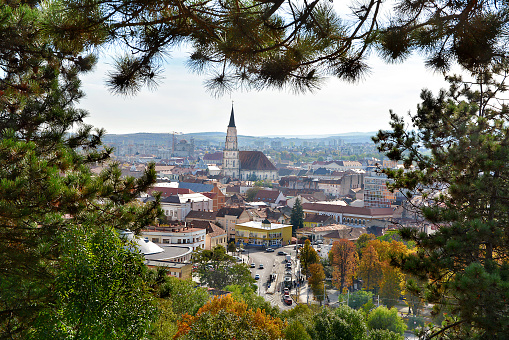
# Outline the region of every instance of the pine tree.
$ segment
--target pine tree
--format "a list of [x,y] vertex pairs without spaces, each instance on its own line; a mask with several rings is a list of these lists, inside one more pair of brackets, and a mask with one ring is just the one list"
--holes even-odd
[[290,223],[292,226],[292,234],[295,235],[295,231],[300,228],[303,228],[303,219],[304,215],[302,206],[299,199],[297,198],[292,209],[290,221]]
[[[380,131],[375,141],[379,144],[379,150],[386,153],[392,160],[402,160],[407,170],[384,170],[390,178],[396,179],[393,186],[411,198],[415,195],[422,196],[422,205],[417,207],[426,221],[436,227],[436,232],[430,235],[410,229],[402,231],[402,237],[416,242],[417,253],[393,259],[405,272],[412,274],[425,285],[421,291],[413,284],[413,292],[435,304],[436,312],[446,309],[456,318],[454,322],[429,336],[433,337],[449,331],[470,334],[473,329],[486,338],[495,338],[509,333],[508,305],[507,300],[509,283],[508,279],[509,267],[507,256],[509,245],[507,236],[509,179],[507,164],[509,160],[509,130],[507,126],[507,105],[498,98],[507,90],[504,82],[508,69],[499,65],[490,70],[482,69],[471,81],[467,82],[458,77],[449,77],[450,89],[441,91],[436,97],[424,89],[421,95],[422,101],[412,119],[413,130],[405,131],[403,119],[392,113],[392,131]],[[430,153],[421,153],[422,148],[428,149]]]
[[[154,219],[159,212],[157,202],[141,207],[134,199],[156,179],[153,165],[140,179],[122,179],[120,170],[114,165],[109,166],[99,175],[93,175],[88,166],[105,163],[112,150],[101,145],[103,132],[83,123],[87,113],[75,106],[84,94],[79,90],[81,74],[91,69],[96,58],[82,54],[83,48],[79,36],[74,40],[58,41],[41,27],[42,23],[49,19],[45,7],[36,2],[4,2],[0,6],[0,265],[0,333],[7,338],[29,338],[43,329],[53,330],[60,325],[61,329],[78,334],[96,318],[127,296],[133,297],[132,303],[140,302],[139,309],[130,308],[131,314],[124,314],[121,307],[117,319],[104,318],[100,332],[109,329],[114,332],[124,321],[132,324],[132,337],[139,337],[143,334],[146,321],[134,322],[132,313],[139,313],[138,317],[149,319],[151,307],[147,304],[142,282],[136,279],[143,267],[138,256],[130,256],[124,252],[125,246],[111,230],[129,228],[135,231]],[[111,259],[125,259],[124,270],[131,266],[121,281],[133,286],[117,289],[112,281],[119,278],[99,264],[90,263],[101,247],[110,247]],[[69,294],[87,286],[73,287],[86,269],[105,289],[91,289],[83,299],[69,300]],[[84,308],[93,294],[116,294],[117,298],[103,299],[105,295],[98,295],[96,300],[106,302]],[[98,333],[88,328],[87,337],[101,337]],[[109,270],[115,271],[121,263],[116,262]],[[99,39],[100,31],[87,39]],[[72,316],[71,309],[81,313]],[[84,243],[74,242],[79,237]]]

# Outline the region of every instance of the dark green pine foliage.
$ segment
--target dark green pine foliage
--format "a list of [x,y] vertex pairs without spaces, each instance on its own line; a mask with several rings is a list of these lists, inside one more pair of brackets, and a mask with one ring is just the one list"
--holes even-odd
[[138,229],[153,219],[159,210],[157,203],[144,206],[136,204],[135,198],[156,179],[153,165],[141,179],[122,179],[117,166],[111,166],[95,177],[88,167],[108,160],[111,150],[100,145],[103,132],[83,123],[87,113],[77,108],[76,103],[83,97],[78,76],[91,69],[96,59],[81,52],[101,39],[101,32],[84,38],[78,35],[71,39],[57,41],[48,36],[43,24],[48,18],[43,6],[37,2],[10,1],[0,5],[0,337],[13,339],[42,338],[106,338],[105,331],[123,338],[140,339],[152,312],[143,283],[139,278],[144,268],[140,256],[125,251],[125,245],[113,230],[120,228]]
[[290,224],[292,225],[292,234],[295,235],[295,231],[300,228],[303,228],[303,224],[304,216],[303,209],[300,200],[297,198],[292,209],[291,216]]
[[[380,151],[386,153],[392,160],[403,161],[406,170],[383,170],[388,176],[396,181],[390,187],[399,189],[411,199],[416,195],[422,195],[422,204],[414,206],[420,212],[426,223],[437,227],[436,233],[430,235],[414,230],[404,229],[401,234],[405,239],[415,241],[418,252],[396,262],[404,271],[413,275],[419,279],[409,285],[408,289],[435,304],[435,313],[446,311],[452,317],[446,327],[427,333],[429,338],[446,334],[465,334],[464,338],[503,339],[509,334],[509,233],[508,222],[509,214],[509,130],[507,126],[508,108],[500,98],[504,97],[506,89],[504,82],[508,69],[504,64],[474,75],[474,81],[467,82],[458,77],[449,77],[450,91],[442,90],[436,97],[426,90],[421,93],[422,102],[418,107],[416,115],[412,116],[412,126],[408,131],[402,118],[391,112],[393,131],[380,131],[374,139]],[[418,286],[417,281],[425,282],[424,287]]]

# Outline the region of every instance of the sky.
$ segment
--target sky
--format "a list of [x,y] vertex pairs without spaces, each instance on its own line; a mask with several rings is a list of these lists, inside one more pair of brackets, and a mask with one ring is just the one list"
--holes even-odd
[[[205,89],[204,82],[206,76],[193,74],[185,66],[186,52],[177,52],[167,64],[160,85],[154,90],[144,89],[134,97],[124,97],[112,94],[105,85],[107,71],[112,67],[102,60],[96,67],[95,71],[83,77],[83,87],[86,97],[78,105],[90,112],[85,122],[113,134],[121,134],[142,132],[169,133],[173,131],[185,133],[200,132],[226,132],[233,100],[238,135],[261,136],[329,135],[351,132],[370,132],[389,128],[389,109],[402,115],[415,112],[421,90],[427,88],[436,92],[447,85],[442,77],[425,68],[423,60],[416,55],[400,64],[387,64],[376,57],[370,58],[371,74],[358,84],[352,84],[330,77],[320,89],[313,93],[297,94],[287,91],[274,90],[234,92],[219,98],[212,97]],[[107,55],[103,60],[109,60]]]

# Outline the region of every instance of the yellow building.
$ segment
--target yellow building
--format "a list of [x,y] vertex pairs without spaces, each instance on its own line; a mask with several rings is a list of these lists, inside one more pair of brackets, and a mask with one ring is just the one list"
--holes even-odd
[[271,223],[266,218],[263,222],[255,221],[251,221],[235,225],[235,243],[240,244],[264,247],[278,247],[290,244],[292,233],[292,225]]

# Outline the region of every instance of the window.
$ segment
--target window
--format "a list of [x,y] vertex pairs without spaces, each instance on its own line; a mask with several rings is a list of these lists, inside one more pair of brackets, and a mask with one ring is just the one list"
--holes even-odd
[[152,242],[157,243],[159,243],[159,238],[152,238]]
[[163,244],[169,244],[170,243],[170,239],[163,239]]

